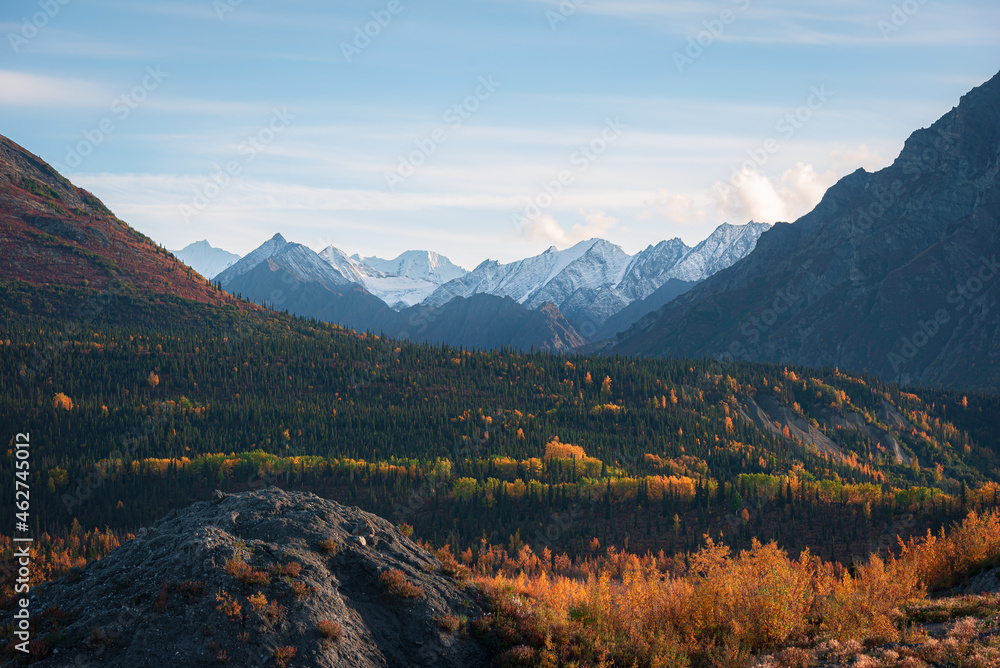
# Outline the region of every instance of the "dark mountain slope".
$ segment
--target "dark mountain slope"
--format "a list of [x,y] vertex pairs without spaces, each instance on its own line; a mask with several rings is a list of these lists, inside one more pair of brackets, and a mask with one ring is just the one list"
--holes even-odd
[[418,305],[402,311],[395,323],[386,323],[385,332],[392,336],[470,347],[495,349],[509,347],[519,350],[527,350],[533,347],[540,350],[568,351],[586,343],[572,325],[552,303],[546,303],[536,310],[529,310],[508,297],[499,297],[487,294],[477,294],[467,298],[458,297],[439,307]]
[[[380,299],[369,293],[358,284],[345,281],[339,285],[320,280],[305,280],[274,258],[269,258],[251,269],[222,284],[225,290],[274,309],[362,330],[370,329],[372,324],[395,319],[399,316]],[[234,268],[230,267],[220,277]]]
[[912,133],[894,164],[872,175],[861,169],[834,184],[814,210],[793,224],[779,224],[762,235],[753,254],[715,275],[606,344],[603,349],[623,354],[708,356],[866,370],[900,382],[1000,390],[1000,266],[998,156],[1000,152],[1000,75],[962,97],[961,103],[929,128]]
[[687,281],[671,278],[646,298],[634,301],[620,311],[614,314],[603,323],[594,336],[594,340],[599,340],[611,337],[617,333],[625,330],[646,315],[658,310],[671,301],[692,288],[697,282]]

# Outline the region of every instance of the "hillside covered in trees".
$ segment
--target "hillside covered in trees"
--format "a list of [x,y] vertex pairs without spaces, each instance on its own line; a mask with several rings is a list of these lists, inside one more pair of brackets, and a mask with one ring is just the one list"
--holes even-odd
[[[904,388],[828,370],[690,360],[645,360],[476,351],[403,343],[284,315],[153,295],[101,294],[86,288],[38,288],[8,281],[0,289],[5,330],[0,345],[0,417],[8,434],[30,430],[34,448],[32,527],[64,536],[74,518],[84,527],[134,531],[173,508],[204,498],[216,487],[232,491],[272,484],[310,490],[370,509],[414,527],[421,537],[462,551],[486,537],[491,543],[584,553],[597,545],[670,552],[695,549],[707,532],[742,546],[752,537],[846,561],[963,516],[965,509],[997,504],[999,399],[993,396]],[[81,320],[76,309],[88,300],[96,306]]]

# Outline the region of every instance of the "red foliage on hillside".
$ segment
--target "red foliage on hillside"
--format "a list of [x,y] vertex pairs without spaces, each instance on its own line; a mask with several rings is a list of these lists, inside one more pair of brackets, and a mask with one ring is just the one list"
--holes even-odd
[[0,265],[0,280],[19,280],[35,285],[53,284],[89,288],[103,291],[126,288],[130,283],[137,291],[172,295],[212,304],[232,303],[240,308],[252,307],[219,290],[164,249],[120,220],[88,191],[75,187],[45,162],[5,137],[0,136],[0,255],[5,259]]

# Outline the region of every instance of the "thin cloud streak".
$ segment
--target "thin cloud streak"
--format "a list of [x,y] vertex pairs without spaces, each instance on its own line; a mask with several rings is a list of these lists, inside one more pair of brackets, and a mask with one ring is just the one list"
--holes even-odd
[[56,77],[9,70],[0,70],[0,106],[22,107],[67,108],[106,106],[112,97],[104,87],[89,80]]

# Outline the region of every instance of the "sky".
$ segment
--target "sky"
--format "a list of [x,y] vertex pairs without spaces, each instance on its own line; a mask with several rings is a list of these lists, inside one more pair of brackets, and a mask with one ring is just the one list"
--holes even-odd
[[910,132],[935,122],[967,92],[1000,71],[1000,5],[993,0],[770,0],[362,0],[349,3],[245,0],[5,0],[0,16],[0,132],[52,164],[77,185],[92,191],[126,222],[172,250],[201,239],[243,255],[276,233],[317,250],[332,244],[347,252],[388,258],[410,249],[433,250],[470,269],[487,258],[507,262],[597,236],[633,252],[674,236],[693,246],[721,223],[792,221],[810,210],[837,179],[861,167],[873,171],[892,163]]

